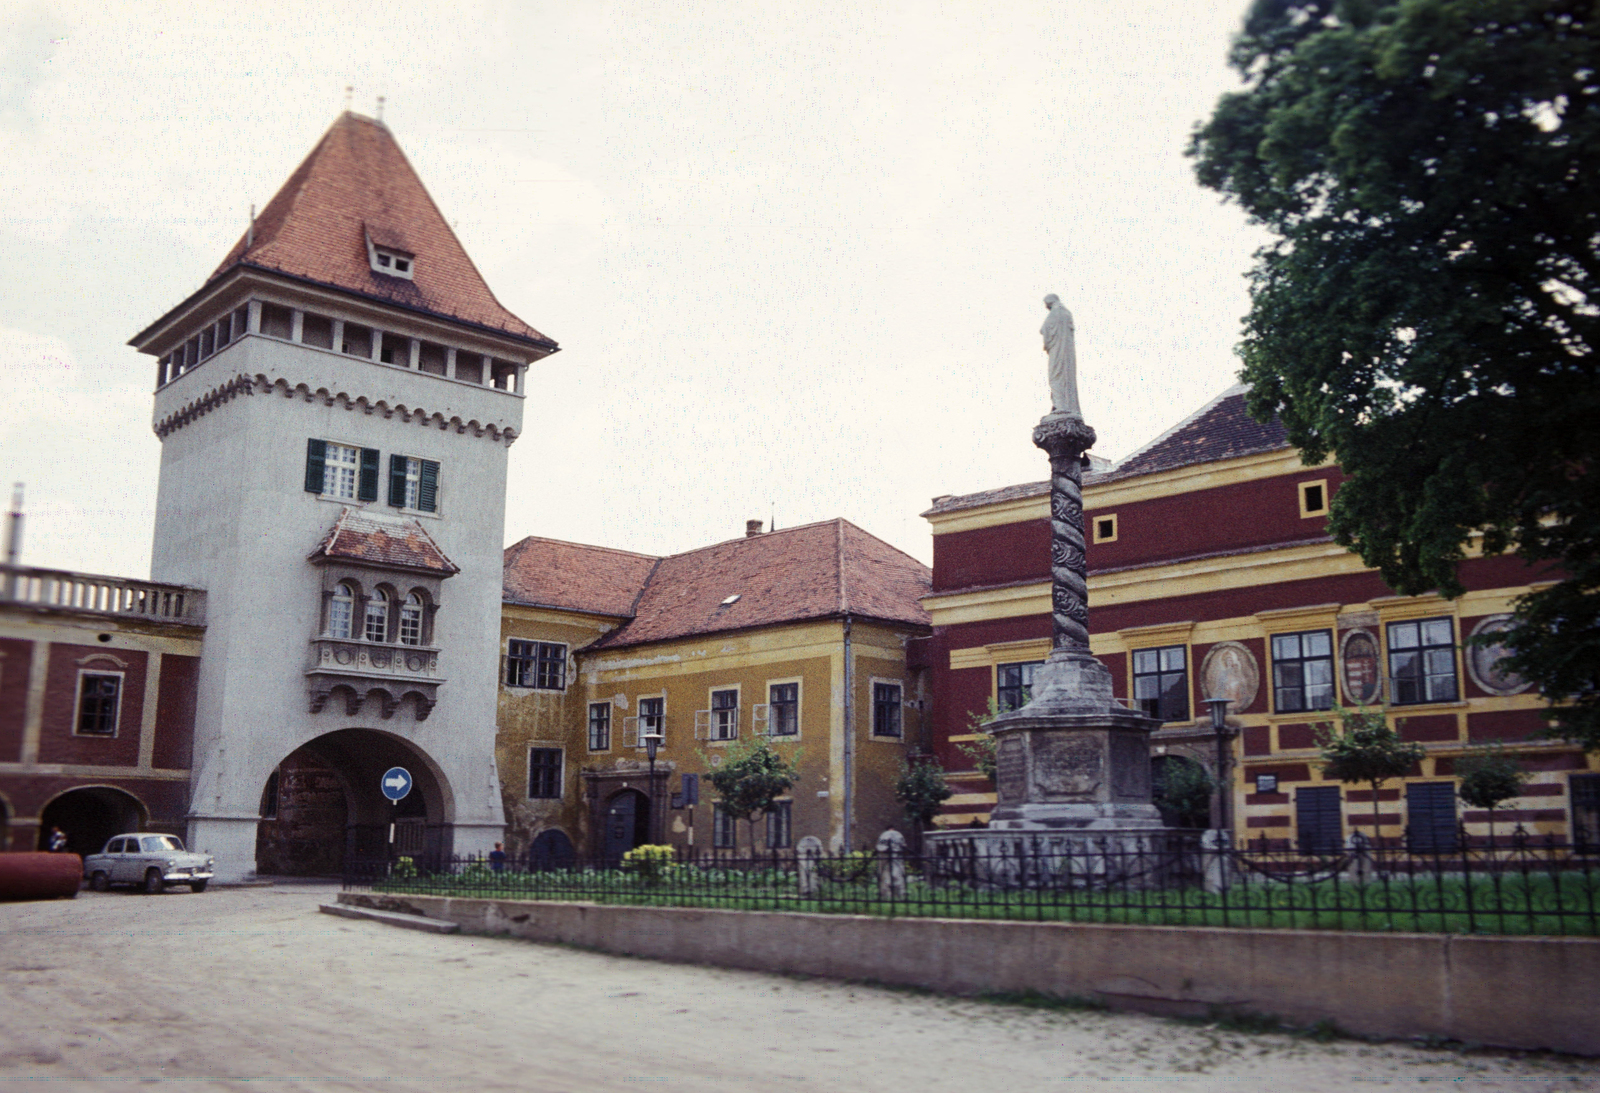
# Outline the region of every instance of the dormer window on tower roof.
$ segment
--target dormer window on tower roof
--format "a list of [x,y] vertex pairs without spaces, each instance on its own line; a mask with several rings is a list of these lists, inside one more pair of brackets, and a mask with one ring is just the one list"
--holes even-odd
[[369,243],[369,259],[374,272],[413,280],[414,256],[409,253]]

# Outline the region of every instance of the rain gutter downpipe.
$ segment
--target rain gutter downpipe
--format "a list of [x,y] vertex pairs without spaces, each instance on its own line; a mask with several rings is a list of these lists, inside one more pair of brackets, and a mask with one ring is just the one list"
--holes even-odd
[[843,730],[844,734],[843,761],[843,851],[847,854],[853,850],[853,795],[855,744],[854,731],[854,668],[852,650],[852,618],[847,612],[843,624],[844,688],[843,707]]

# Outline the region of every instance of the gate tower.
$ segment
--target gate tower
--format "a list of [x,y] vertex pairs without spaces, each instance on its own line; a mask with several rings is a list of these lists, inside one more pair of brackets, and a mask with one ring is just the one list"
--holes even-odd
[[152,564],[154,579],[207,589],[209,610],[197,699],[189,837],[192,845],[216,854],[220,879],[238,879],[254,866],[258,820],[276,803],[278,764],[297,748],[337,732],[340,747],[323,749],[343,781],[351,827],[387,818],[365,768],[398,755],[410,759],[439,851],[485,852],[504,831],[494,747],[507,449],[521,431],[525,369],[559,347],[498,303],[383,123],[348,112],[336,121],[199,290],[137,335],[130,344],[158,359],[153,427],[163,443]]

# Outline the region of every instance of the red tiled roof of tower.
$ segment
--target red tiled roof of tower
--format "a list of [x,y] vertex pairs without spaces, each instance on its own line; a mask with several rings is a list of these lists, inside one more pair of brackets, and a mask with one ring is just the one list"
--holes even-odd
[[[243,234],[212,276],[212,280],[238,263],[276,271],[371,298],[494,329],[554,347],[554,343],[499,304],[385,125],[347,111],[343,113],[255,219],[252,244],[246,248],[250,233]],[[371,267],[366,240],[369,233],[376,244],[413,254],[413,280],[377,273]]]
[[636,601],[660,558],[621,550],[529,536],[507,548],[504,553],[503,599],[507,603],[548,607],[630,618]]
[[399,568],[450,575],[459,572],[459,568],[447,558],[417,521],[406,519],[380,519],[360,510],[345,507],[329,532],[311,555],[394,568]]
[[595,643],[600,647],[623,646],[768,625],[851,615],[928,627],[930,619],[918,600],[931,590],[931,573],[926,566],[840,518],[732,540],[662,559],[640,595],[632,621]]

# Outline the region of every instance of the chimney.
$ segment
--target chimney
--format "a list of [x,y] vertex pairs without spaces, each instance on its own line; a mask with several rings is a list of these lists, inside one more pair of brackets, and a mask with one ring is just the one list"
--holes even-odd
[[753,537],[763,534],[763,522],[759,520],[747,520],[745,533],[746,537]]

